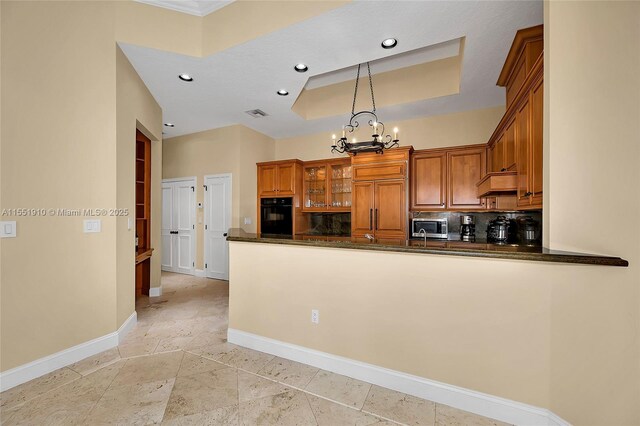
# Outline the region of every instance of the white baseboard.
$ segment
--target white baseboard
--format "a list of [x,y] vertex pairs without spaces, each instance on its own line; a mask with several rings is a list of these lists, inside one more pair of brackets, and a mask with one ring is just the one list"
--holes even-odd
[[291,344],[230,328],[227,335],[228,342],[302,363],[394,390],[484,416],[517,425],[556,426],[570,425],[549,410],[491,395],[435,381],[393,370]]
[[205,270],[195,269],[194,274],[194,276],[199,277],[205,278]]
[[135,325],[137,321],[137,313],[134,311],[131,315],[121,326],[117,331],[80,344],[67,349],[0,373],[0,391],[4,391],[26,382],[94,355],[117,346],[124,337]]
[[160,286],[158,287],[150,287],[149,290],[149,297],[158,297],[162,295],[162,287]]

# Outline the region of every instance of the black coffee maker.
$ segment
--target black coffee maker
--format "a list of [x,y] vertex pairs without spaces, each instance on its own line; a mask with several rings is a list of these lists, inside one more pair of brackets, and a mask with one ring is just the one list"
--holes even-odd
[[504,216],[498,216],[497,218],[489,222],[487,230],[487,242],[497,244],[501,244],[514,243],[517,238],[517,227],[515,221]]
[[462,215],[460,218],[460,237],[461,241],[475,241],[475,217],[471,215]]
[[540,237],[539,227],[539,223],[530,216],[521,216],[517,218],[518,232],[519,240],[520,244],[529,245],[538,245]]

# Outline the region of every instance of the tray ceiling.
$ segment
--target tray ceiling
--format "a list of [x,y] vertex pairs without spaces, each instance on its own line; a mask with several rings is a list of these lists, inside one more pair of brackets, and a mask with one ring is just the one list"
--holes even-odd
[[[418,1],[408,2],[390,2],[362,1],[354,2],[207,57],[198,58],[127,44],[119,45],[163,109],[164,120],[175,124],[174,128],[165,128],[166,138],[240,123],[275,138],[281,138],[320,132],[335,133],[345,123],[350,105],[336,107],[335,114],[315,119],[306,119],[292,111],[294,103],[305,87],[312,89],[347,81],[354,78],[354,65],[373,60],[380,66],[374,73],[411,68],[415,64],[451,57],[454,50],[456,56],[460,40],[464,40],[464,51],[460,58],[459,91],[455,93],[379,107],[379,116],[390,127],[394,121],[504,105],[504,89],[495,85],[516,30],[543,23],[543,1],[445,2]],[[399,42],[394,49],[387,50],[380,47],[380,42],[387,37],[396,37]],[[244,112],[261,108],[269,117],[253,118]],[[310,66],[307,73],[294,72],[293,66],[301,62]],[[176,76],[187,72],[195,78],[192,83],[181,82]],[[278,89],[289,90],[289,96],[276,96]]]

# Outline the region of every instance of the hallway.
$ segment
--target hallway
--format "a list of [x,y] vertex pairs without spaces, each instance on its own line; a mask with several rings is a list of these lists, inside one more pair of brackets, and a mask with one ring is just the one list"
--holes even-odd
[[145,297],[137,301],[138,323],[120,346],[1,393],[1,425],[137,424],[190,425],[387,425],[400,424],[423,425],[497,425],[502,423],[305,365],[227,343],[228,282],[163,272],[163,296],[155,298]]

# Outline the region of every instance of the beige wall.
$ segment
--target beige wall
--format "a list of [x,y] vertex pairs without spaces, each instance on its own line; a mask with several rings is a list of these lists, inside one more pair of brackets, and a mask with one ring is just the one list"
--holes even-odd
[[[2,2],[2,9],[2,136],[1,140],[2,208],[116,208],[116,86],[113,8],[108,3],[18,2]],[[48,217],[20,217],[5,220],[17,220],[18,238],[0,240],[2,246],[1,367],[3,371],[109,333],[116,330],[116,220],[109,217],[102,217],[102,233],[83,234],[83,217]]]
[[[137,128],[152,140],[152,182],[151,247],[155,248],[152,258],[151,287],[160,287],[160,264],[162,247],[160,241],[161,213],[160,195],[161,187],[161,165],[162,110],[144,84],[120,49],[116,46],[116,70],[117,168],[117,207],[129,209],[129,217],[118,217],[116,225],[117,243],[116,247],[117,265],[117,325],[122,324],[135,309],[135,258],[134,254],[135,240],[135,144]],[[132,220],[132,229],[128,230],[128,220]]]
[[349,3],[349,1],[292,1],[272,0],[267,2],[259,0],[245,0],[234,2],[227,6],[202,18],[202,50],[204,57],[240,44],[321,14],[342,6]]
[[[116,32],[118,41],[196,57],[205,57],[246,42],[345,5],[349,1],[267,1],[244,0],[235,2],[204,17],[195,16],[132,1],[114,1],[116,16]],[[281,12],[286,8],[286,13]]]
[[[413,145],[415,149],[424,149],[482,143],[486,143],[504,113],[505,107],[497,107],[452,114],[433,116],[387,123],[387,133],[392,132],[393,127],[398,127],[401,145]],[[276,140],[276,159],[300,158],[302,161],[335,157],[339,156],[330,152],[331,140],[332,133],[339,135],[340,128],[334,131]]]
[[[136,125],[142,128],[155,140],[161,136],[161,110],[117,47],[115,33],[115,2],[2,2],[2,105],[1,176],[2,208],[127,208],[134,214],[134,154]],[[134,312],[133,231],[127,231],[127,218],[102,217],[102,233],[83,234],[83,216],[65,217],[48,215],[44,217],[17,217],[18,238],[1,240],[2,361],[0,369],[4,371],[115,331]],[[159,257],[152,260],[152,280],[159,284]],[[161,165],[161,150],[156,142],[153,161]],[[151,234],[154,242],[160,237],[158,221]],[[159,166],[154,174],[157,189],[160,179]],[[159,206],[157,193],[153,201],[155,212]]]
[[[640,259],[640,123],[640,51],[636,41],[640,39],[640,2],[554,2],[545,4],[546,45],[545,52],[545,244],[552,248],[621,256],[630,261],[630,267],[623,268],[400,254],[231,243],[230,327],[547,408],[573,424],[640,425]],[[314,158],[329,146],[327,137],[297,139]],[[295,140],[276,142],[277,158],[294,157]],[[313,326],[308,320],[310,308],[321,309],[321,324]],[[612,235],[605,223],[610,223],[612,218],[625,229]],[[325,265],[343,265],[346,257],[350,267],[329,267]],[[417,145],[413,139],[403,137],[403,142]]]
[[[546,39],[545,60],[548,117],[545,149],[549,157],[544,200],[549,227],[548,241],[551,248],[612,254],[628,258],[630,266],[625,269],[595,268],[585,280],[561,270],[557,274],[558,285],[552,287],[551,393],[552,410],[576,424],[640,424],[640,224],[637,219],[640,215],[640,39],[640,2],[557,2],[546,4]],[[618,227],[613,235],[604,223]]]
[[[228,173],[232,173],[232,227],[239,227],[245,217],[251,218],[252,225],[242,225],[249,231],[255,230],[256,216],[256,162],[273,160],[274,156],[274,140],[241,125],[235,125],[168,139],[163,142],[163,179],[197,176],[196,202],[204,202],[204,191],[203,187],[205,175]],[[196,240],[196,269],[204,269],[204,240],[203,209],[197,209]]]

